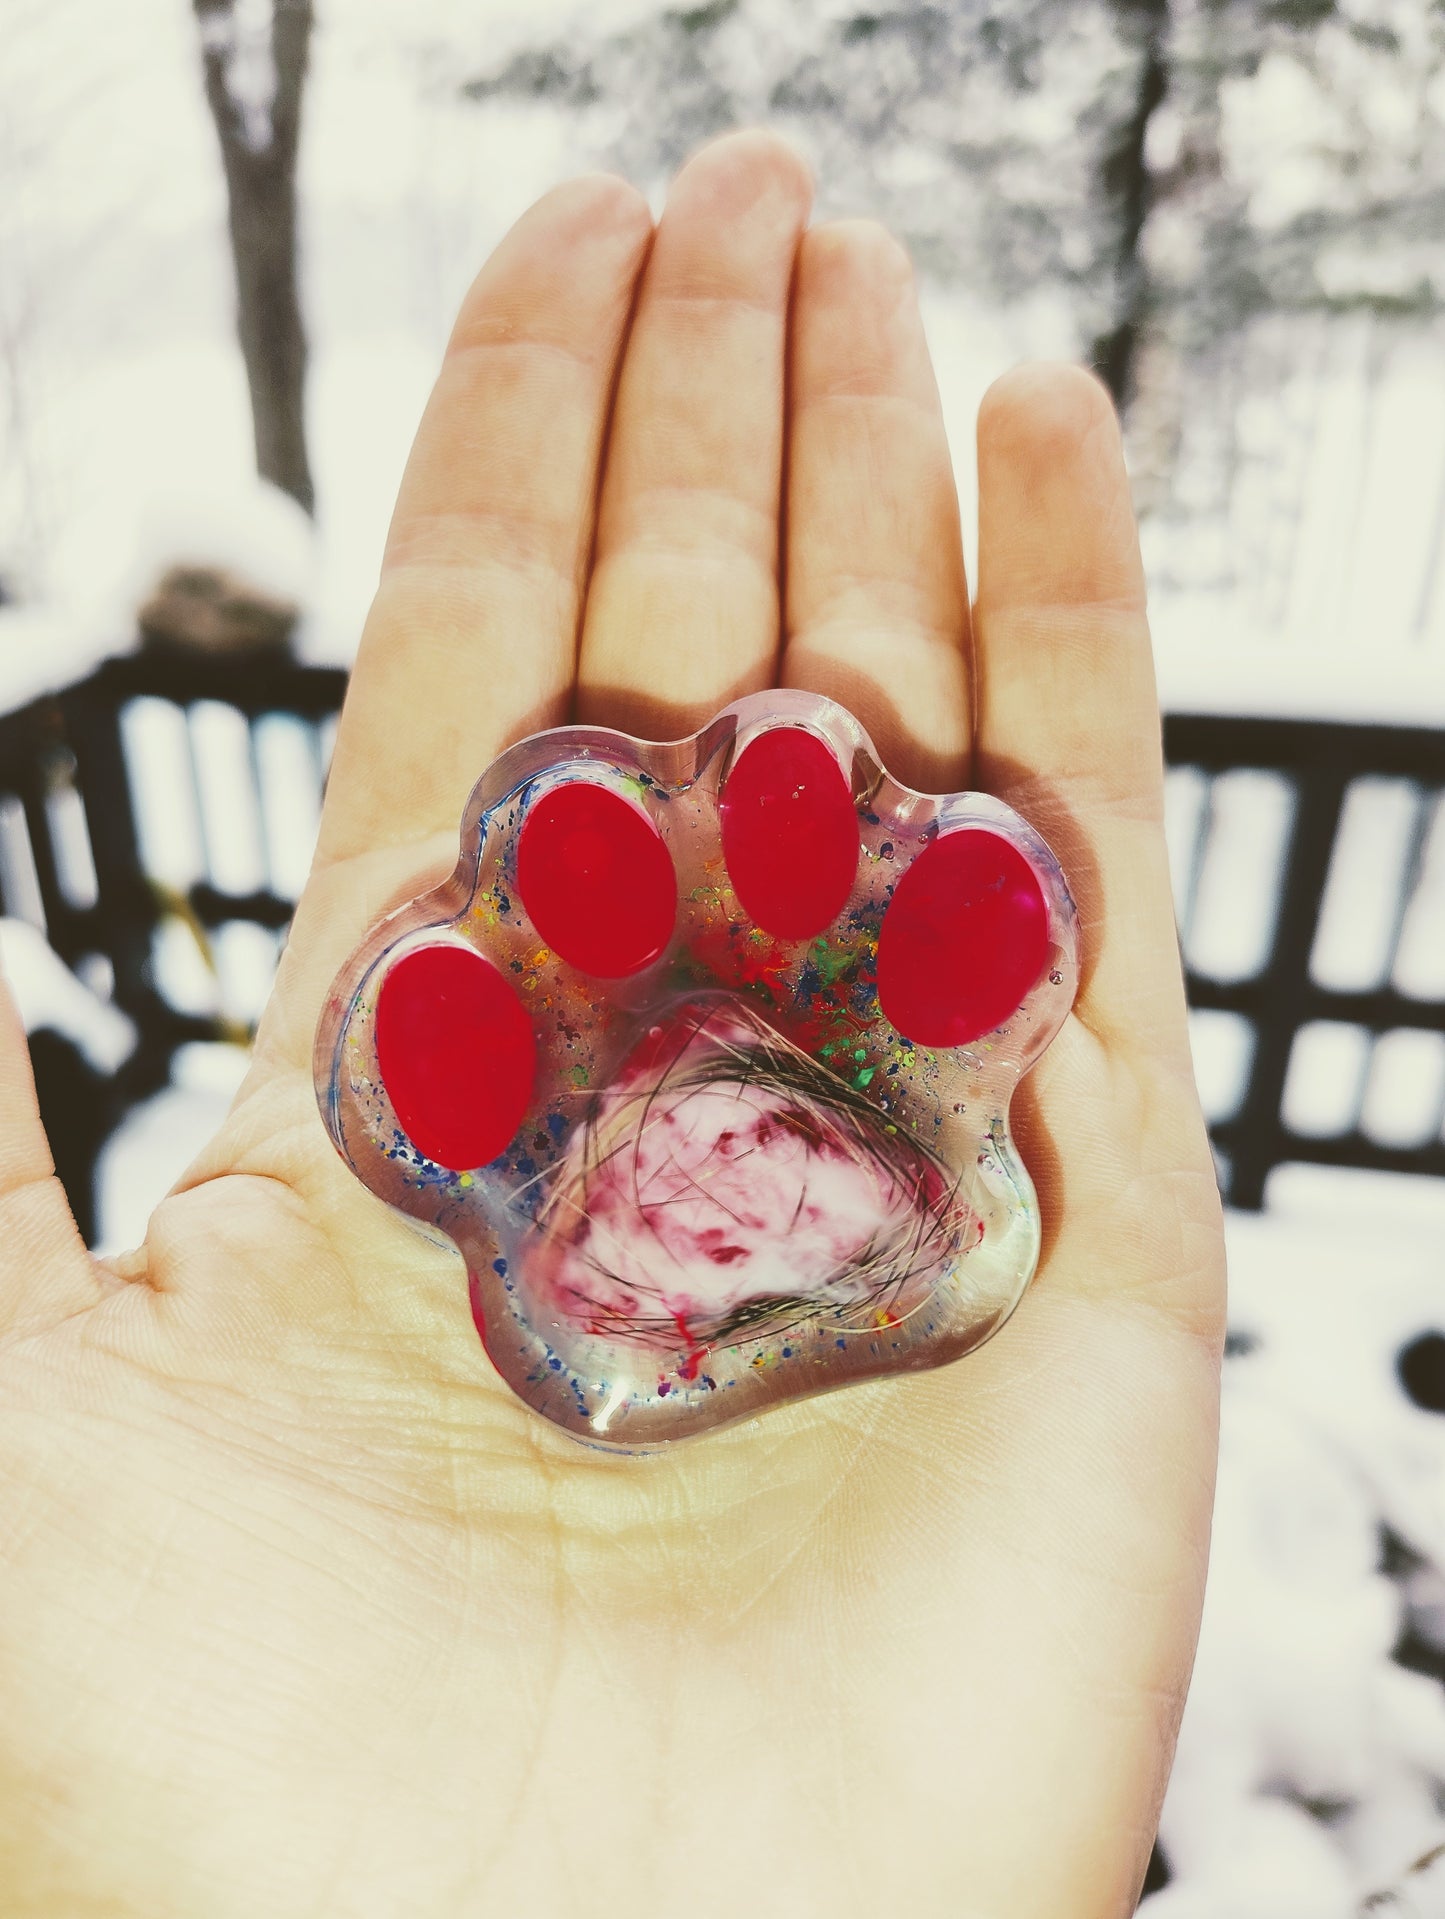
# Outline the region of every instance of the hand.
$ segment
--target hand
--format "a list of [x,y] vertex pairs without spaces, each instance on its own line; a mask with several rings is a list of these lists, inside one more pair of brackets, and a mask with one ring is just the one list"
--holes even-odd
[[[692,1913],[1086,1919],[1129,1912],[1144,1868],[1190,1665],[1206,1559],[1223,1302],[1219,1207],[1190,1071],[1161,822],[1160,748],[1139,557],[1114,415],[1093,378],[1058,367],[1017,370],[991,389],[980,416],[980,581],[971,618],[953,479],[912,280],[901,249],[867,223],[805,228],[810,191],[799,161],[768,136],[714,144],[680,174],[655,235],[642,198],[614,179],[579,180],[548,195],[504,240],[467,297],[405,475],[339,738],[319,852],[245,1086],[220,1134],[155,1214],[141,1250],[106,1263],[85,1254],[50,1173],[16,1020],[0,1020],[0,1873],[8,1919],[396,1919],[559,1914],[679,1901]],[[463,1271],[363,1192],[327,1144],[311,1090],[311,1036],[331,975],[376,916],[450,868],[467,789],[504,744],[573,715],[664,738],[689,731],[735,695],[776,682],[832,694],[859,714],[898,777],[936,790],[978,784],[1016,804],[1056,845],[1079,896],[1086,974],[1075,1012],[1018,1101],[1018,1138],[1041,1190],[1046,1255],[1034,1287],[1003,1334],[963,1364],[794,1406],[653,1460],[604,1458],[546,1428],[493,1377],[470,1324]]]

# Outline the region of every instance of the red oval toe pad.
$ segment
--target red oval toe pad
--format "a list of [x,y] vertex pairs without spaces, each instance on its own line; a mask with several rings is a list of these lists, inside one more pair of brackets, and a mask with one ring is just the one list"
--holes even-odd
[[765,931],[785,940],[811,938],[831,923],[847,903],[857,870],[860,844],[857,815],[850,787],[833,752],[815,733],[794,726],[775,726],[755,736],[743,750],[727,775],[720,806],[724,857],[733,889],[745,911]]
[[940,1048],[966,1045],[999,1027],[1015,1012],[1044,969],[1050,949],[1049,912],[1042,884],[1026,858],[1009,840],[985,828],[964,828],[944,833],[927,845],[900,879],[882,921],[878,952],[878,987],[883,1013],[899,1033],[917,1044]]
[[642,809],[612,787],[581,779],[564,781],[539,797],[528,811],[517,844],[517,883],[522,902],[539,935],[560,957],[587,975],[619,979],[635,974],[658,959],[672,938],[677,913],[677,884],[671,858],[655,825]]
[[530,1099],[535,1067],[535,1042],[527,1013],[498,967],[473,949],[451,943],[411,949],[393,964],[382,981],[376,1009],[376,1045],[379,1070],[399,1123],[422,1155],[453,1171],[464,1171],[486,1165],[504,1151],[519,1128]]

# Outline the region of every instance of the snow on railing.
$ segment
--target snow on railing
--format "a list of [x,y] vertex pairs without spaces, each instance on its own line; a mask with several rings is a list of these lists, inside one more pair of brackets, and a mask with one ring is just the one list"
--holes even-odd
[[[1445,730],[1175,714],[1166,720],[1168,834],[1191,1003],[1197,1072],[1226,1192],[1236,1206],[1259,1207],[1273,1169],[1296,1162],[1445,1175]],[[245,1043],[265,1001],[283,936],[309,867],[344,674],[276,657],[263,662],[148,652],[108,662],[64,693],[0,721],[0,911],[42,933],[75,977],[134,1022],[140,1039],[115,1088],[116,1109],[166,1082],[176,1049],[198,1039]]]

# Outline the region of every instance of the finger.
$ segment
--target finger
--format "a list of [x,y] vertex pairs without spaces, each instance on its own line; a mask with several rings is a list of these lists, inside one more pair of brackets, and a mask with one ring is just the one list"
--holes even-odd
[[643,199],[620,180],[594,178],[571,182],[545,197],[518,223],[483,268],[462,308],[407,466],[341,724],[321,837],[322,862],[456,826],[469,787],[503,744],[562,718],[572,685],[577,627],[592,536],[598,463],[616,370],[652,225]]
[[730,698],[770,682],[778,637],[778,545],[787,311],[794,259],[811,198],[806,168],[790,148],[772,136],[753,133],[728,137],[704,150],[678,176],[663,215],[638,302],[609,441],[579,669],[580,716],[654,737],[674,737],[699,725]]
[[1145,584],[1117,421],[1105,389],[1077,368],[1040,365],[1020,368],[998,380],[985,397],[978,422],[980,554],[976,609],[976,779],[1018,807],[1055,844],[1079,898],[1085,959],[1078,1010],[1119,1044],[1184,1047],[1184,1014],[1162,824],[1162,758],[1159,715],[1145,609]]
[[911,267],[904,249],[880,225],[850,221],[820,227],[807,234],[800,249],[793,306],[786,563],[786,641],[782,683],[836,697],[864,722],[894,776],[925,790],[948,791],[967,785],[969,733],[967,654],[969,615],[958,503],[944,425]]
[[40,1114],[24,1030],[9,990],[0,978],[0,1332],[12,1332],[56,1320],[93,1302],[101,1291],[54,1169]]

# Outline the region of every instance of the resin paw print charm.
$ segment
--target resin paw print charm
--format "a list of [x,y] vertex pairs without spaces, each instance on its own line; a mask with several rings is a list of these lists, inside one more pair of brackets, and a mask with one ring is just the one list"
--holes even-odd
[[853,716],[820,697],[780,691],[737,701],[692,739],[657,746],[599,728],[567,727],[520,742],[491,765],[470,797],[455,874],[381,923],[336,981],[316,1039],[317,1092],[334,1143],[361,1180],[395,1208],[453,1241],[467,1260],[475,1322],[494,1366],[527,1404],[581,1439],[642,1450],[872,1375],[937,1366],[975,1347],[1005,1320],[1033,1273],[1041,1237],[1033,1190],[1007,1129],[1012,1090],[1064,1021],[1077,987],[1076,915],[1058,864],[1038,834],[1005,805],[984,795],[921,796],[891,779]]

